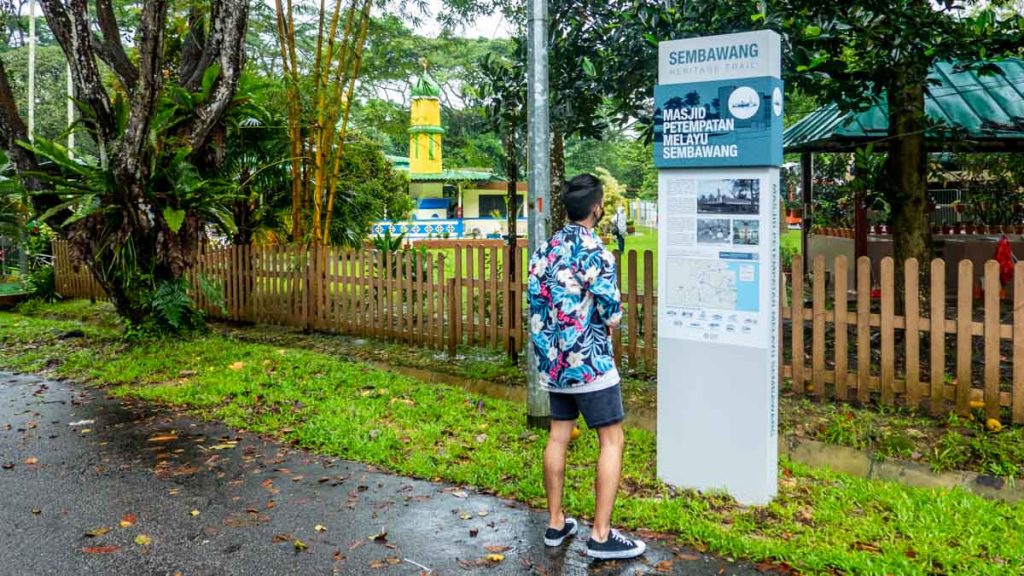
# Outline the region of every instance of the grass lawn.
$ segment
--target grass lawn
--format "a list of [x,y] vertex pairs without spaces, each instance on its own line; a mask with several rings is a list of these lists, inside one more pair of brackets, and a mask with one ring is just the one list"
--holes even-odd
[[782,234],[780,244],[782,248],[790,247],[800,254],[802,247],[801,239],[802,237],[802,230],[793,230],[791,229]]
[[[187,407],[199,415],[260,433],[270,434],[312,450],[382,466],[397,473],[464,484],[539,506],[544,502],[540,463],[546,433],[527,430],[522,404],[477,395],[456,387],[425,383],[311,349],[251,342],[214,333],[189,339],[139,341],[126,345],[115,327],[0,312],[0,369],[34,372],[107,386],[112,393]],[[785,461],[780,464],[780,495],[770,506],[741,507],[725,496],[673,490],[655,479],[655,436],[648,431],[628,429],[622,488],[613,521],[622,526],[675,533],[681,542],[727,556],[786,563],[808,574],[1021,574],[1024,570],[1024,506],[986,500],[960,490],[923,490],[814,470]],[[583,517],[593,508],[593,464],[597,451],[595,435],[587,432],[571,448],[567,470],[567,507]],[[55,338],[71,330],[83,330],[82,338]]]

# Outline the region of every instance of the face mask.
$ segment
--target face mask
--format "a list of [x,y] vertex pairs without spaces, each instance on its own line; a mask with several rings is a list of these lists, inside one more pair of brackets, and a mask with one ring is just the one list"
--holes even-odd
[[605,214],[603,207],[602,208],[601,206],[599,214],[595,212],[595,219],[594,224],[596,225],[601,222]]

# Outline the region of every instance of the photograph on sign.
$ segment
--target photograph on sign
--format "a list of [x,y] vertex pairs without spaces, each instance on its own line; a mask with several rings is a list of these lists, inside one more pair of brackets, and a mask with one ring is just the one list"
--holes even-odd
[[729,244],[731,241],[730,220],[726,219],[697,219],[697,242],[703,244]]
[[738,220],[733,220],[733,234],[732,236],[733,244],[744,246],[754,246],[759,244],[759,220]]
[[698,213],[703,214],[736,214],[755,215],[759,213],[760,185],[760,179],[717,179],[715,180],[699,180],[698,185]]

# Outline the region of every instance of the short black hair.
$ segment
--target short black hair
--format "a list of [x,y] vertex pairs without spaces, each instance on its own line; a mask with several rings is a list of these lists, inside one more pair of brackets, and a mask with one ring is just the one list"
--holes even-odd
[[585,220],[591,213],[596,205],[600,204],[603,200],[603,187],[600,180],[592,174],[584,173],[573,178],[563,185],[562,196],[563,203],[566,209],[566,214],[569,220],[575,222]]

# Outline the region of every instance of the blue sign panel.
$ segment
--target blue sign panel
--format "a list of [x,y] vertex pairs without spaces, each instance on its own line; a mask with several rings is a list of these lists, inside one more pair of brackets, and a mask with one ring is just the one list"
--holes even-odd
[[783,108],[783,85],[780,79],[771,76],[684,84],[659,85],[655,87],[654,159],[656,168],[687,168],[780,166],[782,162]]

